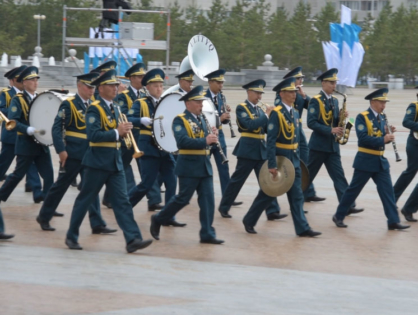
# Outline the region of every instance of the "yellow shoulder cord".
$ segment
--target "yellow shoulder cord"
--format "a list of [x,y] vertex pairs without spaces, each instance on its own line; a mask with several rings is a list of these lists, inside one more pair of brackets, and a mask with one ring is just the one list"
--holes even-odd
[[367,129],[368,133],[369,136],[373,136],[373,128],[372,123],[368,117],[369,112],[367,111],[360,113],[364,116]]
[[126,90],[121,93],[125,94],[126,100],[127,100],[128,110],[130,110],[132,108],[133,102],[128,93],[129,93],[129,90]]
[[331,110],[326,113],[325,110],[325,105],[322,101],[321,99],[321,95],[316,95],[313,97],[317,100],[319,104],[320,114],[324,123],[328,126],[329,126],[331,122],[332,125],[333,118],[333,114],[332,110]]
[[107,117],[105,110],[97,103],[95,102],[96,103],[91,104],[91,106],[95,106],[99,111],[100,116],[101,120],[101,126],[104,127],[106,131],[109,131],[111,129],[115,129],[116,127],[116,120],[114,120],[113,119],[112,124]]
[[[70,103],[71,113],[70,120],[69,124],[71,124],[72,119],[74,116],[76,127],[78,130],[82,130],[86,129],[85,120],[85,118],[83,114],[79,112],[73,102],[74,98],[70,98],[66,100]],[[80,121],[80,124],[83,124],[83,126],[79,126],[78,124]]]
[[[250,111],[246,103],[242,103],[238,105],[244,106],[243,107],[246,111],[249,117],[253,120],[254,118],[253,114]],[[261,129],[261,127],[260,127],[258,129],[251,131],[255,133],[260,133]],[[242,128],[239,123],[239,121],[237,118],[237,123],[240,128],[244,130],[248,130],[249,129]]]
[[[177,116],[183,120],[183,122],[189,137],[194,139],[196,138],[188,121],[184,118],[185,114],[184,113]],[[202,138],[204,137],[204,134],[203,129],[202,127],[200,133],[199,137]]]
[[[150,114],[148,104],[145,100],[146,99],[140,99],[140,103],[141,107],[140,112],[140,117],[146,117],[150,118]],[[146,126],[146,128],[151,130],[151,124],[150,126]]]
[[28,113],[29,109],[25,99],[22,94],[17,94],[18,98],[19,97],[21,105],[22,105],[22,110],[25,116],[25,119],[27,122],[28,118]]
[[281,111],[282,106],[277,106],[274,110],[277,112],[280,124],[280,129],[278,135],[279,136],[280,135],[280,131],[283,130],[283,135],[287,141],[288,140],[293,141],[295,131],[294,122],[291,122],[291,124],[289,124],[284,116],[281,112],[280,109]]
[[8,92],[10,90],[4,90],[4,91],[6,98],[6,108],[8,108],[10,106],[11,98]]
[[415,122],[416,120],[417,122],[418,112],[418,102],[415,102],[416,108]]

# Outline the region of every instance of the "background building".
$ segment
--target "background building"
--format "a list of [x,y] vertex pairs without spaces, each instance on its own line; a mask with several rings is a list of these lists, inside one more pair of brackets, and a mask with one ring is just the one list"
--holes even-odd
[[[352,9],[353,18],[357,15],[359,21],[363,20],[369,13],[376,18],[379,13],[389,1],[395,10],[402,4],[407,7],[418,4],[418,0],[365,0],[303,0],[305,3],[310,4],[313,16],[320,12],[322,7],[328,2],[332,3],[338,11],[342,4]],[[292,13],[298,2],[297,0],[266,0],[265,2],[270,4],[272,13],[276,11],[279,7],[284,7],[288,12]],[[195,6],[204,11],[209,11],[213,1],[203,0],[176,0],[182,8],[186,8],[190,6]],[[152,0],[153,6],[164,8],[174,4],[175,0]],[[236,0],[225,0],[222,2],[227,4],[229,8],[235,5]],[[142,0],[131,0],[131,4],[140,4]],[[259,0],[250,0],[253,2],[257,2]]]

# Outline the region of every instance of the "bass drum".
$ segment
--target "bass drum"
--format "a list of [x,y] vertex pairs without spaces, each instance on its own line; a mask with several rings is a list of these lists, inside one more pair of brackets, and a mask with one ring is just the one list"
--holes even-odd
[[43,130],[46,132],[39,133],[35,133],[33,136],[37,142],[43,145],[48,146],[53,145],[52,131],[52,127],[56,116],[59,110],[61,103],[69,97],[74,96],[74,94],[70,93],[61,93],[50,91],[45,91],[36,96],[30,106],[29,115],[29,124],[37,130]]
[[218,127],[218,122],[217,124],[218,117],[217,110],[216,112],[215,106],[211,100],[209,99],[207,99],[203,101],[203,107],[202,111],[203,113],[206,117],[211,127]]
[[159,149],[171,153],[176,153],[178,150],[176,142],[172,128],[173,121],[176,116],[184,112],[186,108],[184,102],[178,100],[183,96],[179,93],[175,92],[174,93],[168,94],[163,97],[155,109],[154,118],[158,117],[163,116],[163,118],[154,121],[152,127],[152,135]]

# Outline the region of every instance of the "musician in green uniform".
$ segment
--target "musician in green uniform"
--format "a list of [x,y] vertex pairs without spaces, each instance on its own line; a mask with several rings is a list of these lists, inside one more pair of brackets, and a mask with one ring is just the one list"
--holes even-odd
[[[15,147],[17,135],[16,130],[8,130],[5,123],[2,124],[1,138],[2,146],[0,156],[0,181],[5,180],[6,178],[6,174],[15,157]],[[8,110],[10,106],[12,98],[17,94],[23,92],[23,82],[17,82],[18,77],[27,66],[23,64],[23,66],[15,68],[7,72],[4,76],[9,79],[10,87],[0,92],[0,110],[5,117],[8,117]],[[43,199],[42,187],[37,169],[34,163],[32,163],[26,175],[25,192],[33,192],[33,199],[35,203],[40,203]]]
[[12,100],[9,108],[8,115],[9,119],[16,121],[17,138],[15,148],[15,153],[17,157],[16,162],[16,166],[14,172],[8,176],[4,184],[0,189],[0,200],[6,201],[21,180],[34,162],[43,180],[43,185],[42,198],[45,197],[53,183],[53,170],[50,152],[48,147],[37,143],[33,137],[35,133],[40,131],[29,125],[29,107],[36,95],[36,90],[38,86],[38,82],[39,76],[37,67],[32,66],[24,69],[17,79],[18,82],[23,82],[24,91],[15,95]]
[[178,77],[179,87],[177,91],[183,94],[187,93],[191,91],[194,80],[194,71],[191,69],[188,70],[176,76],[177,79]]
[[78,242],[79,230],[88,208],[95,200],[104,184],[109,188],[110,198],[117,223],[122,230],[127,244],[126,249],[129,253],[149,246],[153,240],[143,240],[138,226],[134,219],[132,208],[128,198],[125,177],[121,155],[120,142],[132,129],[132,124],[128,122],[119,122],[118,105],[113,103],[116,96],[119,83],[116,77],[116,71],[110,70],[91,83],[98,87],[100,99],[92,103],[89,107],[85,118],[87,135],[89,146],[81,162],[84,167],[84,178],[80,192],[75,201],[65,243],[71,249],[82,249]]
[[[309,128],[313,130],[309,142],[309,158],[308,167],[311,184],[324,164],[330,177],[334,185],[338,200],[340,201],[343,194],[348,187],[348,183],[345,177],[341,162],[340,145],[335,136],[342,136],[343,132],[343,128],[339,127],[340,111],[338,104],[338,99],[332,95],[336,87],[338,79],[337,77],[338,69],[333,68],[326,71],[316,79],[321,81],[322,89],[319,94],[312,97],[309,102],[307,124]],[[354,201],[350,208],[348,214],[355,214],[363,211],[365,209],[356,209]],[[343,114],[348,118],[348,111]]]
[[213,129],[211,134],[206,123],[206,119],[202,116],[203,100],[205,100],[202,86],[197,86],[189,92],[179,99],[186,102],[186,110],[175,118],[173,122],[173,131],[179,150],[179,154],[175,170],[179,180],[179,193],[170,200],[159,213],[152,216],[150,230],[151,234],[155,239],[159,240],[160,227],[171,220],[173,216],[188,204],[194,193],[196,191],[198,195],[198,202],[200,209],[199,217],[201,225],[200,233],[200,242],[210,244],[221,244],[225,242],[216,238],[215,230],[212,225],[214,217],[214,201],[213,178],[212,167],[210,161],[210,151],[208,146],[217,142],[219,138],[213,133],[216,133],[216,127],[212,127]]
[[[266,82],[263,80],[255,80],[243,86],[247,91],[247,100],[237,106],[236,111],[238,130],[242,135],[233,151],[233,155],[237,156],[237,165],[235,170],[229,181],[220,203],[219,210],[222,217],[227,218],[231,218],[229,211],[233,203],[251,172],[254,171],[257,177],[264,162],[267,158],[267,151],[265,138],[267,129],[268,116],[274,107],[272,106],[267,107],[265,112],[256,104],[261,100]],[[276,198],[266,209],[267,219],[272,220],[281,219],[288,216],[285,214],[280,214],[280,208]]]
[[[80,173],[83,179],[83,171],[82,160],[89,144],[87,140],[85,117],[86,110],[90,105],[91,99],[95,87],[90,83],[98,78],[99,74],[94,72],[77,76],[77,92],[75,96],[68,98],[62,102],[52,128],[52,134],[54,146],[60,160],[60,172],[57,181],[54,183],[44,201],[36,220],[44,231],[52,231],[56,230],[49,223],[54,213],[71,183],[77,176]],[[97,194],[95,201],[88,207],[91,228],[93,234],[105,234],[117,232],[116,230],[107,228],[106,224],[101,215],[99,197]]]
[[[396,182],[394,186],[395,201],[397,202],[405,190],[414,178],[418,171],[418,102],[412,102],[407,109],[403,121],[403,126],[410,130],[406,145],[407,161],[407,168],[402,173]],[[415,188],[407,200],[401,211],[407,221],[412,222],[418,221],[413,217],[413,213],[416,213],[418,209],[418,183]]]
[[[137,63],[128,69],[125,73],[125,77],[130,79],[130,86],[117,96],[117,102],[123,114],[128,115],[132,109],[133,103],[139,99],[146,97],[142,84],[142,80],[146,72],[144,63]],[[136,185],[131,163],[134,154],[133,145],[129,150],[126,146],[124,142],[122,142],[122,157],[127,183],[128,193]],[[150,210],[154,211],[162,209],[160,189],[157,180],[147,195],[149,211]],[[106,189],[104,194],[102,203],[111,208],[111,204],[108,200],[108,190]],[[132,133],[135,139],[137,139],[139,135],[139,127],[134,127]],[[141,159],[136,159],[140,175],[141,173],[141,168],[140,167]]]
[[[300,160],[299,143],[301,135],[299,117],[298,111],[293,108],[293,104],[296,98],[296,93],[295,78],[291,77],[280,82],[273,90],[280,94],[280,102],[270,114],[267,129],[267,155],[269,172],[275,177],[278,175],[277,168],[276,156],[283,156],[290,160],[293,164],[295,171],[295,178],[292,186],[287,194],[296,234],[301,237],[315,237],[322,234],[311,229],[308,223],[303,210],[304,197],[301,186],[301,177]],[[248,233],[253,234],[257,233],[254,228],[262,212],[275,198],[267,196],[261,189],[243,220],[244,228]]]
[[[100,65],[94,69],[91,70],[90,73],[95,72],[100,74],[101,75],[110,70],[112,70],[116,69],[117,64],[115,61],[111,60]],[[99,98],[99,93],[97,89],[96,89],[92,98],[92,101],[94,101]]]
[[[399,230],[409,228],[409,226],[400,224],[400,221],[396,206],[393,187],[389,170],[390,167],[388,161],[384,156],[385,145],[395,141],[395,137],[392,133],[396,131],[395,127],[389,126],[385,122],[386,118],[383,112],[389,99],[387,98],[388,91],[387,87],[374,91],[364,98],[369,101],[370,105],[369,109],[361,113],[357,116],[355,124],[358,141],[358,151],[353,163],[354,173],[350,184],[344,193],[341,199],[336,212],[332,219],[336,226],[342,228],[348,227],[343,221],[345,217],[349,212],[350,206],[370,179],[374,181],[386,215],[389,230]],[[391,133],[387,128],[392,128]]]

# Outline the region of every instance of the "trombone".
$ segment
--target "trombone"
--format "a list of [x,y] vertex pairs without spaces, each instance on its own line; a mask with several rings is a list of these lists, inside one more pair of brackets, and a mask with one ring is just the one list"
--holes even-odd
[[16,126],[16,121],[14,120],[9,120],[0,110],[0,122],[4,121],[6,125],[5,125],[7,130],[13,130]]
[[[144,155],[144,152],[139,150],[135,139],[132,133],[132,131],[129,131],[129,132],[124,138],[125,143],[127,148],[130,149],[133,147],[134,151],[133,158],[139,158]],[[128,121],[126,115],[122,113],[119,106],[116,106],[117,109],[119,114],[119,123],[127,123]]]

